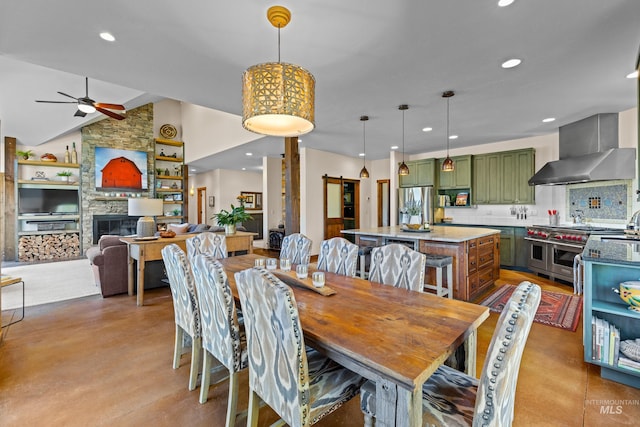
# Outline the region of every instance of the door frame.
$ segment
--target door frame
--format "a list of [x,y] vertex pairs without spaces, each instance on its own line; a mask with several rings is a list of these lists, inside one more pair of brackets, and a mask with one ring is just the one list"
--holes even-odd
[[384,226],[383,225],[382,217],[383,213],[383,199],[382,195],[383,189],[383,184],[387,183],[387,200],[388,204],[387,209],[388,215],[387,222],[390,226],[390,208],[391,210],[390,202],[391,192],[390,183],[390,179],[382,179],[377,181],[377,223],[378,227]]
[[197,187],[197,224],[206,224],[206,218],[202,218],[203,214],[206,217],[206,203],[202,202],[206,200],[206,187]]

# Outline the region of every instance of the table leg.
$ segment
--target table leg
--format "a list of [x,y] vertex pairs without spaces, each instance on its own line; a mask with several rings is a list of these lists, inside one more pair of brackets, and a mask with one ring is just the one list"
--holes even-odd
[[128,294],[129,296],[133,296],[134,292],[134,270],[133,266],[134,264],[134,260],[131,253],[131,245],[127,245],[128,247]]
[[143,306],[144,302],[143,303],[144,295],[144,282],[145,260],[145,250],[142,246],[140,249],[140,255],[138,261],[137,284],[137,306]]
[[380,379],[376,381],[376,418],[375,423],[376,427],[387,427],[402,426],[415,427],[422,426],[422,385],[413,392],[409,390],[399,387],[392,382]]
[[465,357],[465,373],[475,378],[476,376],[476,366],[477,344],[477,330],[473,330],[467,338],[464,343]]

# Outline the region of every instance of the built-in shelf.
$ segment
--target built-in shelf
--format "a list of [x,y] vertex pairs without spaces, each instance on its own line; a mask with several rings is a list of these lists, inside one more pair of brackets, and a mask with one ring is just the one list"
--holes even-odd
[[156,155],[156,160],[173,162],[182,163],[183,161],[183,159],[181,158],[165,156]]
[[25,165],[40,166],[49,167],[72,168],[80,168],[80,165],[76,163],[52,162],[45,161],[29,160],[17,160],[19,165]]
[[64,229],[62,230],[58,230],[36,231],[22,231],[18,232],[18,236],[39,235],[62,234],[70,234],[72,233],[79,234],[80,230],[78,229]]
[[166,204],[183,204],[183,201],[171,201],[165,200],[167,201],[163,201],[165,205]]
[[157,215],[156,220],[163,220],[178,219],[182,219],[185,217],[181,216],[158,216]]
[[19,215],[17,220],[38,221],[44,221],[44,222],[48,221],[69,220],[77,220],[81,217],[78,215]]
[[162,179],[175,180],[182,180],[185,178],[181,175],[160,175],[156,175],[156,178],[160,180]]
[[177,189],[165,188],[156,189],[156,192],[161,193],[182,193],[183,191],[183,189],[179,188]]
[[183,146],[183,142],[174,140],[160,138],[156,138],[155,141],[160,144],[173,146],[177,147],[181,147]]

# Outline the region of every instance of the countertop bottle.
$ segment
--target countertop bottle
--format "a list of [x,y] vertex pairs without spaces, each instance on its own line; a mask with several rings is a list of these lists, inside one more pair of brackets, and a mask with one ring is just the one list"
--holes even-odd
[[72,143],[71,162],[77,165],[78,161],[76,147],[75,142]]

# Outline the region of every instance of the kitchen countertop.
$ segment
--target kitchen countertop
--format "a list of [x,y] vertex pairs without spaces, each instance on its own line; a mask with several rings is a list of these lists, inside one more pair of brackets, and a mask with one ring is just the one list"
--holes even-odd
[[621,264],[626,264],[640,266],[640,240],[626,238],[622,235],[591,235],[582,253],[582,260],[606,263]]
[[430,227],[431,232],[413,232],[403,231],[399,226],[368,228],[370,229],[356,229],[342,230],[341,232],[345,234],[363,235],[385,237],[396,238],[408,240],[422,240],[446,242],[458,243],[478,238],[500,233],[500,230],[486,228],[462,227],[456,227],[451,225],[443,226],[434,225]]

